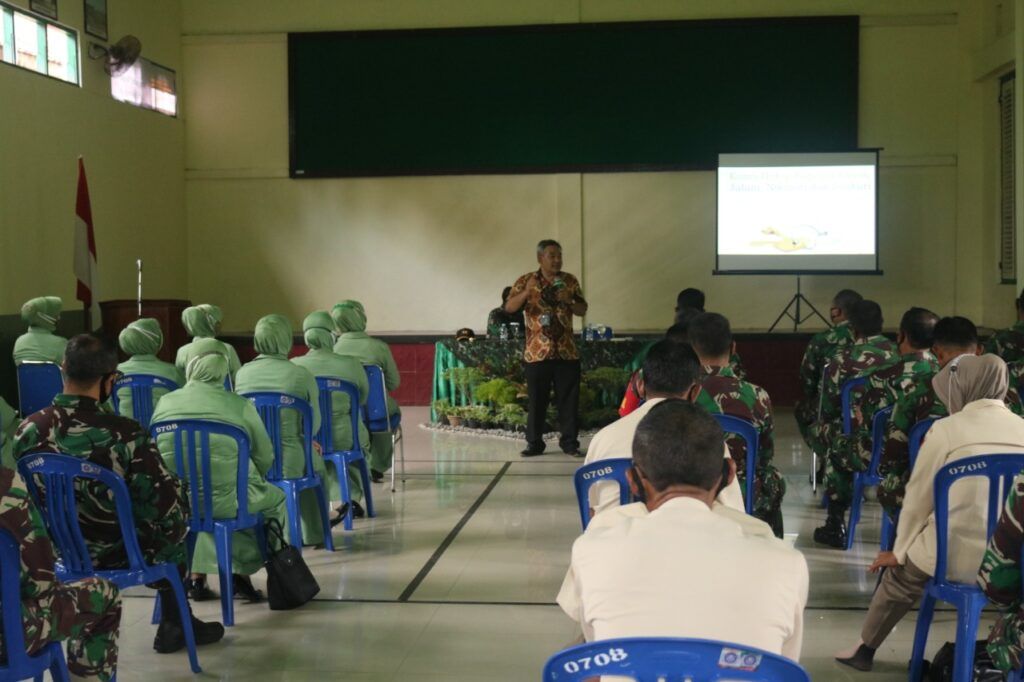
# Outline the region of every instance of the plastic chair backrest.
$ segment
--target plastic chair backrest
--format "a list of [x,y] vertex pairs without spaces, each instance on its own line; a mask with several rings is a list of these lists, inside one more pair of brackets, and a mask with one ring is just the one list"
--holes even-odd
[[[72,575],[93,574],[95,570],[81,529],[76,496],[76,481],[80,479],[98,483],[108,489],[113,500],[120,530],[125,546],[129,570],[143,571],[146,565],[138,542],[136,528],[133,518],[131,500],[125,480],[110,470],[75,456],[50,452],[25,454],[18,462],[19,470],[33,499],[39,507],[63,565]],[[37,476],[41,480],[42,496]]]
[[224,389],[229,392],[233,392],[233,384],[230,373],[225,375],[224,384]]
[[710,640],[674,638],[624,638],[595,641],[569,648],[552,656],[544,666],[543,682],[579,682],[606,676],[624,676],[643,682],[679,682],[685,679],[689,682],[707,682],[717,680],[748,680],[768,682],[810,682],[810,676],[799,664],[783,656],[746,646]]
[[631,493],[626,473],[633,463],[631,458],[612,458],[601,460],[581,466],[574,474],[574,482],[583,528],[585,530],[590,521],[589,490],[594,484],[604,481],[613,481],[619,484],[619,502],[621,506],[631,502]]
[[25,361],[17,366],[17,379],[19,394],[19,412],[23,418],[28,416],[50,405],[54,397],[63,391],[63,377],[59,366],[53,362]]
[[256,523],[255,517],[250,515],[248,509],[248,486],[250,447],[248,435],[240,427],[211,421],[190,419],[186,420],[166,420],[151,425],[150,432],[155,442],[160,435],[173,434],[174,460],[178,476],[186,482],[190,507],[190,529],[197,532],[213,532],[215,519],[213,508],[213,490],[210,437],[217,435],[233,439],[237,449],[237,470],[236,479],[237,519],[241,525]]
[[325,453],[335,451],[333,440],[333,393],[343,393],[348,395],[350,402],[349,419],[350,417],[353,442],[351,450],[360,449],[359,440],[360,397],[358,387],[351,382],[331,377],[318,376],[316,380],[319,390],[319,405],[321,417],[320,428],[316,438]]
[[855,377],[844,382],[841,388],[842,427],[844,435],[850,435],[852,432],[852,395],[853,391],[864,386],[867,381],[867,377]]
[[881,455],[884,449],[886,430],[888,423],[894,408],[893,406],[887,406],[876,411],[872,419],[871,436],[871,461],[869,470],[870,476],[878,476],[878,467],[880,463]]
[[753,512],[754,498],[754,485],[749,484],[756,478],[756,464],[758,451],[759,433],[756,427],[750,422],[734,416],[722,414],[713,414],[725,434],[731,433],[741,436],[746,444],[746,463],[745,474],[747,482],[745,494],[745,509],[748,514]]
[[283,480],[283,450],[281,428],[281,418],[283,410],[291,409],[297,412],[301,422],[304,454],[304,476],[310,476],[314,472],[312,456],[312,409],[307,401],[287,394],[274,392],[250,392],[242,395],[254,404],[272,442],[274,451],[274,460],[271,468],[267,475],[267,480],[272,481]]
[[11,532],[4,528],[0,528],[0,607],[2,607],[2,633],[3,647],[6,654],[6,663],[0,668],[0,672],[10,673],[10,679],[23,679],[36,676],[41,671],[37,670],[40,666],[33,663],[26,649],[22,619],[20,584],[21,570],[20,546]]
[[987,538],[991,538],[1004,502],[1011,489],[1013,479],[1024,470],[1024,454],[1015,453],[1011,454],[990,454],[964,458],[947,463],[936,473],[934,481],[934,513],[936,524],[936,564],[934,579],[936,584],[947,582],[946,573],[948,558],[948,534],[949,490],[953,484],[966,478],[985,477],[989,483],[987,507]]
[[163,377],[147,374],[135,374],[124,376],[115,383],[111,399],[115,411],[120,414],[120,400],[118,396],[118,389],[129,388],[131,393],[132,413],[132,418],[148,430],[154,409],[153,392],[155,388],[163,388],[170,392],[180,388],[176,383]]
[[366,406],[366,413],[368,421],[389,423],[389,414],[387,400],[387,392],[385,380],[382,368],[376,365],[365,365],[364,369],[367,375],[369,386],[369,391]]
[[927,433],[938,417],[928,417],[914,424],[909,433],[908,439],[909,464],[912,470],[922,443]]

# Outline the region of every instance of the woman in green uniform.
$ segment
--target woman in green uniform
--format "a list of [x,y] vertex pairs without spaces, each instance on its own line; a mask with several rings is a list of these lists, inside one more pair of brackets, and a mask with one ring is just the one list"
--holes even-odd
[[[250,459],[248,493],[249,511],[262,513],[266,519],[275,519],[286,529],[285,493],[265,480],[274,458],[272,445],[256,409],[250,401],[223,389],[223,382],[228,370],[228,359],[223,352],[223,344],[215,339],[207,338],[194,341],[193,356],[185,370],[186,384],[179,390],[166,394],[154,410],[153,423],[170,420],[201,419],[237,426],[248,435],[250,446]],[[214,510],[216,517],[231,518],[237,513],[237,449],[232,439],[215,435],[210,438]],[[253,531],[249,530],[236,533],[233,539],[232,553],[236,592],[255,601],[261,596],[253,588],[248,577],[262,568],[263,562]],[[208,573],[217,573],[218,567],[213,536],[203,533],[198,537],[192,563],[194,575],[193,596],[211,597],[203,576]],[[175,461],[173,434],[162,434],[157,437],[157,444],[165,463],[172,472],[178,473]]]
[[[304,355],[293,358],[291,362],[306,369],[315,377],[324,377],[342,380],[355,384],[359,391],[359,406],[365,405],[369,389],[366,374],[361,363],[353,357],[338,355],[332,349],[334,342],[332,317],[325,311],[316,311],[305,318],[303,324],[304,338],[309,351]],[[353,446],[349,396],[343,393],[333,393],[332,398],[331,422],[334,448],[338,450],[348,450]],[[364,511],[357,500],[362,499],[362,487],[357,468],[352,465],[348,477],[353,503],[353,512],[356,517],[363,517]],[[369,466],[371,458],[370,437],[363,420],[358,419],[359,441]],[[335,469],[330,466],[328,476],[330,487],[330,499],[337,500],[342,499]],[[340,522],[347,511],[344,506],[338,509],[340,516],[331,523]]]
[[[284,393],[310,403],[312,414],[312,433],[316,434],[320,427],[319,392],[315,379],[309,371],[288,361],[288,354],[292,346],[292,331],[289,321],[284,316],[273,314],[260,319],[255,327],[254,344],[259,355],[238,371],[235,391],[241,395],[256,392]],[[298,413],[294,410],[281,410],[282,473],[286,479],[306,476],[303,438]],[[318,544],[323,542],[324,532],[315,490],[307,489],[300,494],[300,510],[303,532],[303,544]],[[313,455],[314,472],[325,478],[327,473],[317,445]]]
[[[353,357],[364,365],[377,365],[382,367],[387,391],[395,391],[400,385],[400,376],[395,362],[386,342],[369,336],[365,331],[367,319],[363,306],[358,301],[346,300],[336,305],[330,313],[337,330],[341,335],[334,347],[334,352],[340,355]],[[372,444],[371,471],[374,481],[383,480],[383,473],[392,465],[393,443],[390,435],[385,432],[371,434]],[[387,397],[389,414],[394,415],[400,412],[397,402],[389,396]]]
[[30,299],[22,306],[21,313],[22,319],[29,324],[28,330],[16,340],[13,352],[14,364],[18,365],[26,361],[52,362],[58,365],[62,363],[67,339],[54,334],[62,310],[62,300],[54,295]]
[[[187,332],[193,337],[193,341],[179,348],[176,356],[175,365],[183,371],[194,353],[194,345],[198,340],[208,338],[215,338],[220,331],[220,326],[223,319],[223,314],[220,308],[211,304],[203,304],[187,308],[182,312],[182,322]],[[218,341],[222,345],[229,364],[228,373],[233,381],[241,365],[236,350],[229,344]]]
[[[119,344],[122,351],[130,356],[128,360],[118,365],[118,370],[126,376],[143,374],[157,376],[173,382],[179,387],[185,384],[184,374],[178,367],[155,357],[163,345],[164,338],[159,323],[154,318],[140,318],[127,326],[119,335]],[[125,387],[118,390],[120,414],[130,418],[134,417],[130,388]],[[156,406],[159,400],[168,390],[161,387],[153,387],[153,405]]]

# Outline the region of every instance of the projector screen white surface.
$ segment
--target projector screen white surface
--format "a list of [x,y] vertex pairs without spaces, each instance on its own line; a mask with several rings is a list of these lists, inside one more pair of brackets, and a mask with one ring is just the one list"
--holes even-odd
[[717,273],[766,273],[877,272],[877,151],[864,152],[799,154],[720,154],[717,184]]

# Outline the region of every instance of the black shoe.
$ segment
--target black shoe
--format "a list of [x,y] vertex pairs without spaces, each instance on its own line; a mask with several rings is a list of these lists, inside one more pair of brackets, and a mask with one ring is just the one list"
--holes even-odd
[[334,511],[336,511],[338,515],[330,519],[330,527],[333,528],[343,523],[348,509],[348,504],[344,503]]
[[189,578],[186,582],[186,588],[189,599],[193,602],[211,601],[217,599],[217,595],[210,589],[204,577],[193,580]]
[[856,652],[852,657],[846,658],[842,658],[836,657],[836,661],[860,671],[867,672],[872,670],[875,650],[863,644],[861,644]]
[[384,473],[374,469],[370,469],[371,479],[373,483],[379,483],[383,481],[384,477]]
[[365,518],[366,512],[358,502],[354,501],[352,503],[353,514],[354,518]]
[[579,448],[563,449],[563,453],[576,458],[581,458],[585,457],[585,453],[581,452]]
[[233,574],[233,595],[237,597],[241,597],[249,603],[258,603],[262,601],[264,597],[262,591],[256,589],[248,576],[244,576],[237,574]]
[[847,533],[844,522],[839,516],[829,515],[824,526],[815,529],[813,536],[815,542],[835,548],[840,549],[845,549],[847,542]]
[[530,447],[528,447],[520,453],[522,457],[533,457],[545,454],[544,453],[544,448],[539,449]]
[[[172,653],[180,650],[186,646],[184,631],[180,624],[169,621],[164,621],[159,624],[153,647],[156,652],[161,654]],[[192,624],[196,645],[200,646],[217,642],[221,640],[224,634],[225,630],[222,624],[217,622],[203,622],[192,616]]]

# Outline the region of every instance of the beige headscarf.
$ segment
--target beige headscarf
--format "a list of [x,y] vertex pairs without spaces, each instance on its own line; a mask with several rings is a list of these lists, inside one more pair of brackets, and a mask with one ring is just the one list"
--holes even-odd
[[1009,388],[1009,378],[1006,363],[997,355],[987,354],[982,356],[970,355],[962,355],[946,365],[932,380],[932,386],[938,398],[947,408],[951,415],[959,412],[968,404],[977,400],[987,399],[1004,400]]

